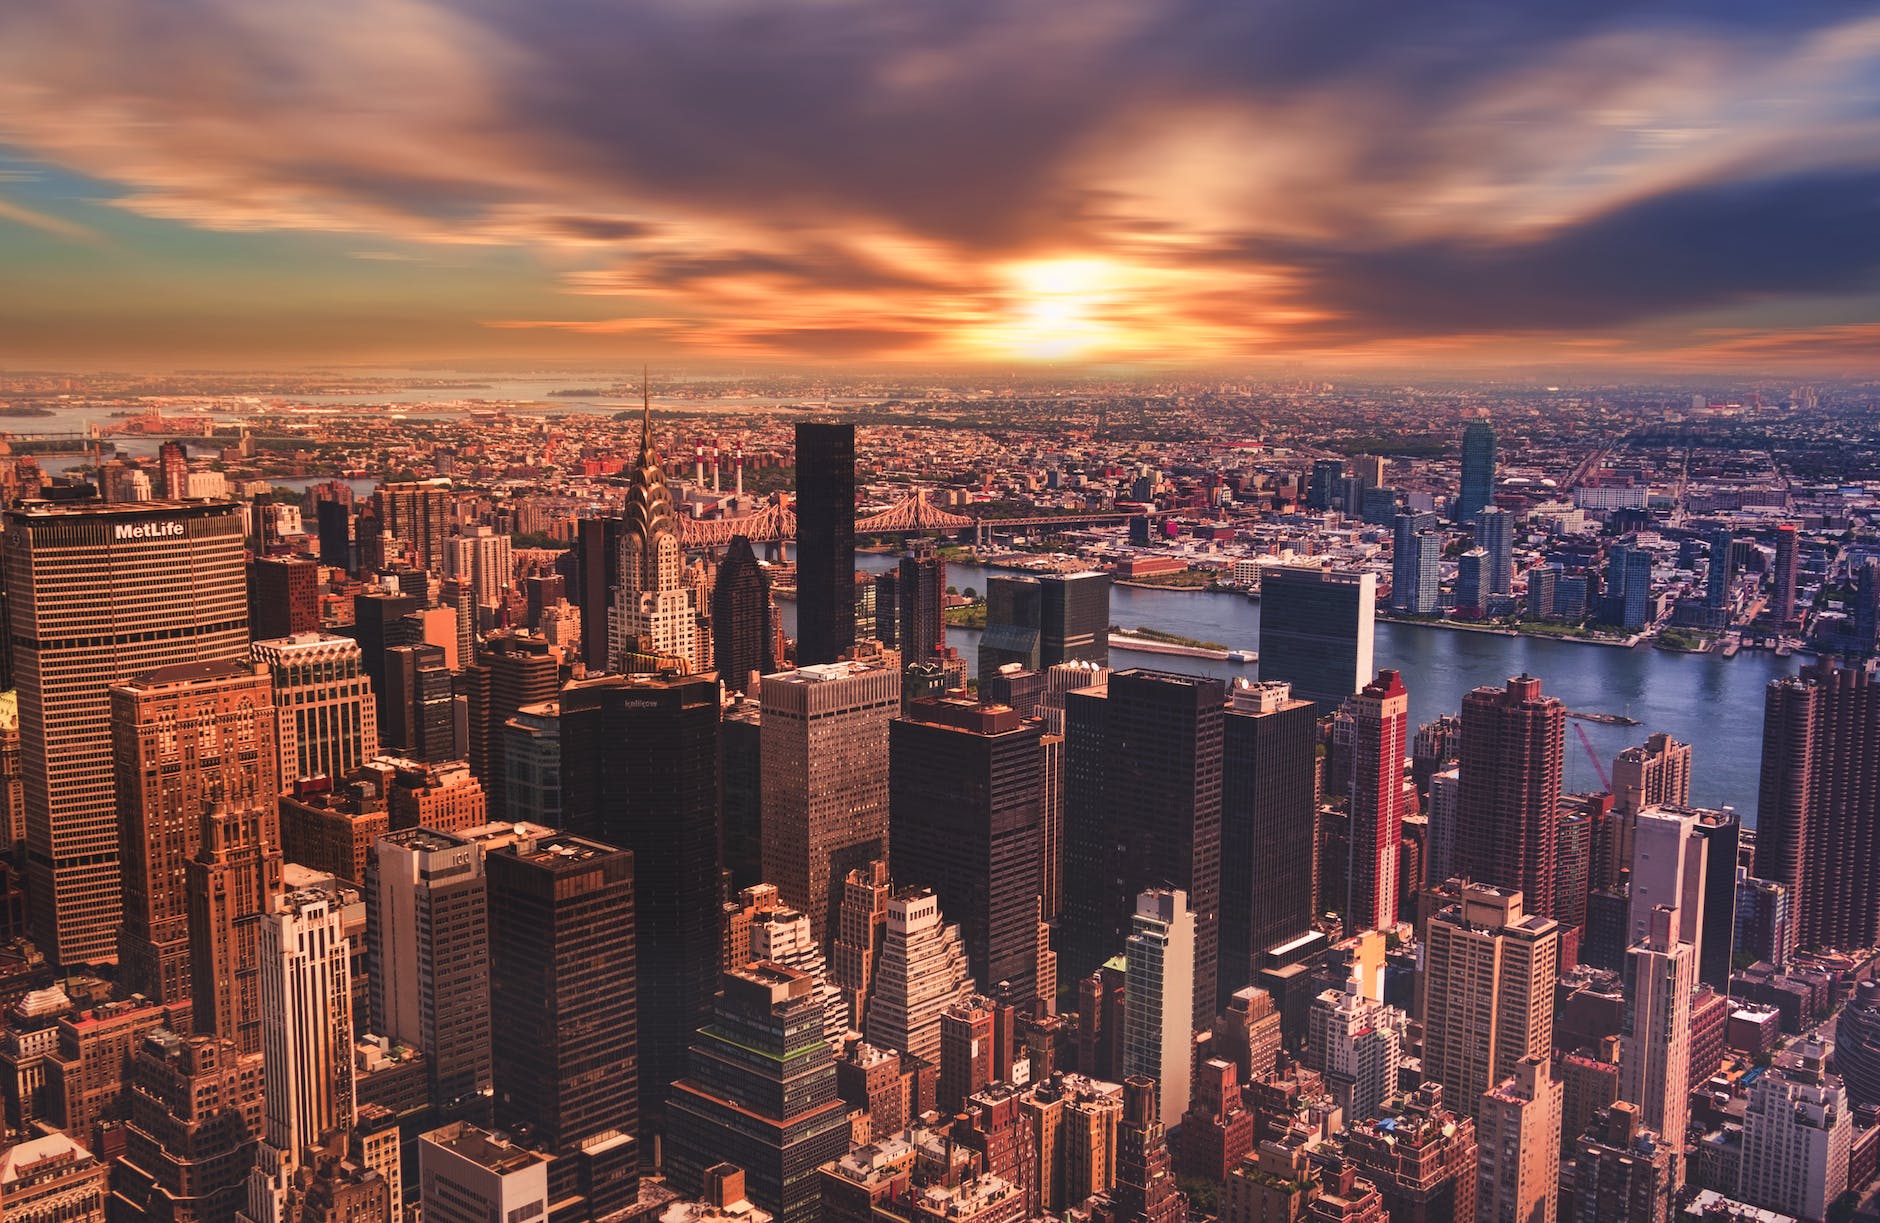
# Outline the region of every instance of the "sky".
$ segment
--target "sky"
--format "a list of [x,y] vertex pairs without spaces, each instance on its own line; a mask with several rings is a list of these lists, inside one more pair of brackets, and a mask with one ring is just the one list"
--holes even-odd
[[0,6],[0,364],[14,369],[503,360],[885,366],[1739,371],[1822,378],[1880,373],[1880,8],[1861,2],[1668,0],[418,0],[63,0]]

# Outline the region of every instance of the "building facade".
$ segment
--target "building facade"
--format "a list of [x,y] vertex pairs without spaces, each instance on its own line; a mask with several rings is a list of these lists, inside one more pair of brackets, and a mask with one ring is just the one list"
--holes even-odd
[[5,586],[19,711],[25,802],[29,923],[40,949],[61,966],[113,960],[122,909],[118,828],[111,752],[109,685],[168,665],[240,657],[248,648],[243,529],[239,508],[232,504],[177,505],[155,501],[114,505],[22,502],[7,512],[4,536]]

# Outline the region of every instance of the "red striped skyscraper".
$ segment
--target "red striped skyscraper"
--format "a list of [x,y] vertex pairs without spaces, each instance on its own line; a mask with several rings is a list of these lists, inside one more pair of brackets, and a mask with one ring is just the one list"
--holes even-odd
[[1383,929],[1395,924],[1398,910],[1398,882],[1404,808],[1404,763],[1408,746],[1408,693],[1397,671],[1385,669],[1346,704],[1354,720],[1351,769],[1349,897],[1345,926],[1352,931]]
[[1553,918],[1558,829],[1557,816],[1563,773],[1565,710],[1559,699],[1541,695],[1541,680],[1526,674],[1508,679],[1505,688],[1481,687],[1468,692],[1463,699],[1456,846],[1457,869],[1476,883],[1522,892],[1527,913]]

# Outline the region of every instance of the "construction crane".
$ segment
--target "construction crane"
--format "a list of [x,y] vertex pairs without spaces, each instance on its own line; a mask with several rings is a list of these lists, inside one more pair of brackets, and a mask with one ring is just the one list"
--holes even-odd
[[1605,791],[1612,793],[1612,783],[1582,724],[1575,722],[1574,729],[1592,766],[1600,780]]

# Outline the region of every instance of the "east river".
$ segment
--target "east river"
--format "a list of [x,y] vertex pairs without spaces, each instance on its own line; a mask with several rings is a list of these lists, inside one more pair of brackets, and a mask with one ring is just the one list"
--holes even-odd
[[[1692,802],[1703,806],[1734,806],[1752,825],[1755,817],[1764,691],[1769,680],[1797,671],[1803,660],[1748,650],[1733,658],[1680,654],[1643,647],[1632,649],[1380,622],[1377,627],[1376,666],[1399,669],[1409,690],[1411,727],[1458,710],[1466,690],[1525,672],[1541,677],[1546,693],[1560,697],[1572,711],[1621,713],[1640,720],[1636,728],[1570,721],[1566,739],[1566,782],[1572,792],[1602,788],[1572,727],[1583,727],[1606,769],[1619,751],[1660,730],[1693,745]],[[1153,590],[1120,586],[1112,588],[1111,622],[1123,628],[1147,627],[1248,650],[1258,649],[1259,603],[1237,594]],[[1257,678],[1257,666],[1111,648],[1112,667],[1144,667],[1225,678]],[[993,571],[971,564],[948,563],[947,584],[982,593]],[[976,661],[979,631],[952,627],[947,639],[972,666]],[[875,572],[893,566],[895,557],[863,553],[857,568]],[[794,633],[795,606],[781,602],[786,631]]]

